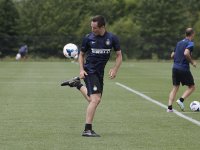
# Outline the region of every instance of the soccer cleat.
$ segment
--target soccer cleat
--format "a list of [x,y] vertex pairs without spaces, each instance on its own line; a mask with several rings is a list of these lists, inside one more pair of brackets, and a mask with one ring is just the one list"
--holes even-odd
[[175,102],[178,104],[182,111],[184,111],[184,106],[183,102],[179,101],[181,100],[179,99]]
[[101,136],[97,134],[92,130],[86,130],[88,131],[83,131],[82,136],[87,137],[99,137]]
[[167,112],[173,112],[173,109],[167,109]]
[[79,77],[75,77],[71,79],[63,82],[62,81],[61,86],[65,86],[76,87],[81,84],[80,78]]

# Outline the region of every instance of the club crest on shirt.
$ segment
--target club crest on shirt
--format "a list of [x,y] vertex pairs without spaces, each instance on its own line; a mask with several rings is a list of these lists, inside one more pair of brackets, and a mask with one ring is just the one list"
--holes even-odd
[[107,39],[105,43],[108,47],[111,43],[109,39]]
[[96,41],[91,41],[92,46],[93,45],[96,44]]

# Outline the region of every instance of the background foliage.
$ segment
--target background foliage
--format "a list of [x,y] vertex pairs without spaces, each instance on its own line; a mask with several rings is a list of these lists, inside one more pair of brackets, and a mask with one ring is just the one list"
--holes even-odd
[[29,53],[33,56],[39,56],[45,58],[51,56],[62,57],[62,48],[67,42],[73,42],[80,46],[82,37],[90,31],[90,18],[97,14],[103,14],[107,19],[108,24],[107,26],[108,30],[113,32],[119,36],[121,42],[121,46],[125,57],[141,59],[150,59],[155,57],[161,59],[169,59],[169,54],[174,48],[177,40],[183,39],[185,27],[194,27],[197,35],[195,39],[196,48],[195,49],[194,57],[198,58],[200,55],[200,46],[199,42],[200,38],[199,34],[200,30],[200,23],[199,15],[200,1],[196,0],[123,0],[41,0],[0,0],[0,57],[10,56],[15,55],[19,47],[20,46],[25,43],[29,46]]

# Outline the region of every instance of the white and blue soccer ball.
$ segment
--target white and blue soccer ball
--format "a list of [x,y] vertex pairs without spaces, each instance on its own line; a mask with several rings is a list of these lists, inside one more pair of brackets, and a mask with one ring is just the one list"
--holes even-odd
[[65,57],[70,58],[77,59],[78,57],[78,48],[75,44],[71,43],[69,43],[65,45],[63,49],[63,53]]
[[196,101],[193,101],[192,103],[191,101],[190,108],[193,112],[194,111],[200,111],[200,102]]

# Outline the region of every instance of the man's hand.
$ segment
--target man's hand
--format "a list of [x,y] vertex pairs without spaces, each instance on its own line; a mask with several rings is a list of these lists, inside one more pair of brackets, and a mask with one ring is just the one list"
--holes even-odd
[[113,68],[111,69],[110,69],[109,73],[109,77],[110,79],[114,79],[116,77],[117,71],[117,70]]
[[86,75],[87,76],[88,75],[86,71],[84,70],[80,70],[80,79],[84,79]]
[[197,65],[196,61],[193,61],[192,64],[192,66],[196,68],[197,66]]
[[121,50],[117,51],[116,52],[116,62],[113,68],[110,69],[109,73],[109,77],[110,79],[114,79],[116,76],[119,68],[122,62],[122,55]]
[[192,66],[196,68],[197,63],[193,60],[191,56],[190,51],[189,49],[185,49],[184,54],[184,55],[188,61],[192,64]]

